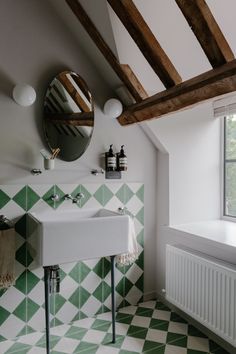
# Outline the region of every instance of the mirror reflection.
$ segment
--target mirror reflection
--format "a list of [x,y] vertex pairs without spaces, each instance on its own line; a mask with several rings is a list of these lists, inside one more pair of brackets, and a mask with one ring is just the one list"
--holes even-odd
[[44,102],[44,130],[46,139],[50,149],[60,148],[59,158],[65,161],[72,161],[78,159],[85,151],[91,139],[94,123],[94,112],[92,96],[84,80],[77,74],[71,71],[64,71],[55,77],[50,84],[47,90]]

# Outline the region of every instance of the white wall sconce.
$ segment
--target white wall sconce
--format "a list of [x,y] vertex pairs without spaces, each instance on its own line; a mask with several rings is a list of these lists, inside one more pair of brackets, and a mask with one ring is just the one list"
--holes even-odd
[[111,118],[116,118],[122,113],[123,109],[122,103],[117,99],[113,98],[107,100],[104,105],[104,109],[103,110],[105,115],[109,116]]
[[17,84],[13,89],[13,98],[17,104],[21,105],[22,106],[29,106],[33,104],[35,102],[36,98],[36,93],[33,87],[27,84]]

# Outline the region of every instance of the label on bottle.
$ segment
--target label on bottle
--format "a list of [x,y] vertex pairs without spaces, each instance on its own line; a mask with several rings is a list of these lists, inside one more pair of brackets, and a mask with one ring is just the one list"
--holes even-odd
[[107,166],[110,167],[114,167],[115,169],[116,165],[116,157],[108,157],[107,160]]
[[127,166],[127,157],[120,157],[119,160],[119,166],[123,167]]

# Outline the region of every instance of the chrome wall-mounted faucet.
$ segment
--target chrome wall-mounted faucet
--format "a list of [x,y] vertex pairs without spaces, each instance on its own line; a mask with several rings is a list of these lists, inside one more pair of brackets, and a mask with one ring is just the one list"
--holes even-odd
[[92,171],[91,169],[91,174],[95,176],[97,176],[99,174],[104,174],[104,170],[103,169],[97,170],[99,169],[93,169]]
[[51,195],[50,199],[54,202],[59,202],[60,198],[61,197],[57,194],[52,194],[54,195]]
[[65,200],[71,200],[73,204],[74,203],[77,203],[82,199],[84,198],[84,194],[83,193],[79,193],[74,197],[70,194],[66,194],[64,197]]
[[133,220],[134,216],[127,208],[128,207],[123,206],[125,207],[120,207],[118,208],[118,212],[122,215],[129,215]]

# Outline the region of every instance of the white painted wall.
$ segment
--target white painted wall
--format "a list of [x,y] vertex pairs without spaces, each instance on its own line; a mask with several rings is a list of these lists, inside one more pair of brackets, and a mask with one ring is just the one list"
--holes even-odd
[[[70,26],[65,23],[62,13],[58,14],[54,9],[58,2],[65,13],[66,20],[69,10],[66,6],[64,1],[12,0],[8,0],[1,3],[0,19],[0,41],[2,49],[0,75],[0,184],[47,184],[58,183],[107,182],[103,176],[93,177],[89,171],[100,166],[101,155],[108,149],[109,144],[113,143],[117,151],[124,143],[129,163],[128,170],[123,176],[122,181],[137,181],[144,182],[145,188],[145,292],[153,292],[155,285],[153,281],[155,269],[156,220],[156,149],[137,125],[125,128],[120,126],[116,120],[110,120],[103,115],[101,108],[107,98],[113,95],[112,91],[103,79],[103,72],[99,71],[93,62],[98,54],[95,50],[94,56],[88,57],[83,49],[84,43],[80,47],[79,36],[84,37],[84,32],[75,35]],[[39,152],[44,145],[42,130],[43,108],[43,99],[47,86],[53,77],[60,71],[68,68],[80,74],[86,81],[94,97],[95,103],[95,126],[93,138],[87,151],[79,160],[68,163],[56,159],[56,167],[54,171],[46,171],[40,176],[34,177],[29,173],[32,168],[43,168],[43,162]],[[18,106],[11,98],[12,87],[18,82],[25,82],[34,86],[37,92],[37,101],[35,105],[25,108]]]
[[169,154],[169,225],[178,224],[210,219],[216,219],[220,217],[220,120],[213,117],[212,103],[208,102],[197,106],[194,108],[173,114],[167,117],[148,122],[148,126],[156,136]]
[[161,293],[161,289],[165,288],[165,252],[166,244],[181,244],[200,251],[229,262],[233,262],[233,251],[219,247],[208,241],[186,233],[169,229],[166,225],[172,225],[204,220],[216,219],[220,218],[220,120],[213,118],[212,106],[211,101],[186,111],[181,112],[150,122],[147,126],[168,152],[159,151],[157,159],[157,261],[157,293]]

